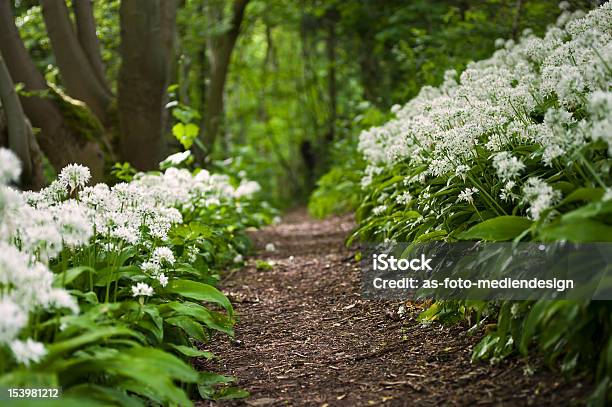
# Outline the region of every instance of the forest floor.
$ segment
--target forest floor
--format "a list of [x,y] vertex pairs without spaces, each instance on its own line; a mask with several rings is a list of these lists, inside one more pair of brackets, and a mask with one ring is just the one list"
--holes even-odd
[[[237,386],[249,391],[251,396],[243,400],[219,402],[200,402],[200,405],[245,406],[345,406],[383,405],[396,406],[472,405],[575,405],[587,395],[591,385],[575,381],[570,382],[542,367],[538,361],[513,359],[495,365],[470,362],[471,351],[485,332],[468,335],[465,326],[445,326],[434,322],[425,326],[416,320],[424,306],[418,303],[406,303],[406,313],[401,316],[397,313],[400,302],[363,300],[359,295],[360,265],[353,259],[354,251],[344,247],[344,240],[354,226],[350,217],[335,217],[321,221],[310,219],[305,211],[296,211],[287,215],[281,224],[268,227],[252,235],[259,254],[248,262],[247,267],[230,274],[220,286],[233,302],[239,317],[234,341],[220,334],[207,348],[220,357],[213,361],[202,361],[198,367],[237,377]],[[273,270],[257,270],[256,259],[274,263]],[[269,253],[263,249],[267,243],[273,243],[277,250]]]

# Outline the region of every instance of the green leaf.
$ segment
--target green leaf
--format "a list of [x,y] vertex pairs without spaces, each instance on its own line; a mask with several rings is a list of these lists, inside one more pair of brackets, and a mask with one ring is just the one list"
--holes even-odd
[[592,202],[584,206],[563,215],[561,218],[564,221],[577,221],[583,219],[592,218],[596,216],[609,214],[612,213],[612,201],[598,201],[596,202]]
[[140,407],[145,405],[141,400],[136,397],[131,397],[124,391],[117,389],[106,387],[91,383],[85,383],[80,385],[74,386],[65,391],[62,396],[67,396],[76,397],[98,401],[107,405],[115,405],[127,407]]
[[506,241],[511,240],[518,236],[530,227],[534,222],[530,220],[519,216],[500,216],[486,220],[474,226],[468,230],[459,234],[457,238],[461,240],[473,240],[496,241]]
[[198,383],[198,390],[202,398],[207,399],[215,399],[216,387],[219,385],[227,384],[233,382],[234,378],[210,372],[200,372],[200,377]]
[[497,347],[500,340],[500,337],[494,334],[489,334],[482,339],[474,348],[472,355],[472,360],[479,360],[487,357],[494,353]]
[[526,318],[523,325],[523,329],[518,348],[523,355],[527,354],[529,345],[534,339],[538,325],[545,324],[548,319],[561,308],[565,307],[569,303],[566,301],[556,301],[540,300],[534,304]]
[[585,201],[589,202],[599,200],[603,195],[605,191],[601,188],[591,188],[585,187],[583,188],[579,188],[575,190],[563,199],[558,206],[561,206],[570,203],[580,201]]
[[184,297],[196,300],[215,303],[223,307],[231,317],[233,314],[233,308],[226,296],[214,287],[210,285],[193,281],[180,279],[181,280],[172,280],[169,284],[166,289],[167,292],[178,294]]
[[237,387],[231,386],[222,388],[214,394],[214,400],[229,400],[242,399],[250,396],[249,392],[243,389]]
[[67,352],[72,351],[84,346],[116,336],[131,336],[139,338],[140,336],[135,332],[129,329],[121,327],[102,327],[95,331],[86,333],[81,335],[64,341],[53,343],[47,347],[48,355],[44,360],[45,364]]
[[158,349],[147,347],[135,347],[122,350],[117,354],[106,359],[95,358],[88,365],[94,371],[98,371],[128,379],[118,381],[118,387],[143,395],[147,397],[164,401],[160,404],[174,404],[182,406],[192,406],[191,402],[183,390],[175,384],[176,380],[186,383],[194,383],[198,382],[199,374],[193,368],[175,356],[171,354]]
[[196,383],[199,379],[199,374],[189,365],[174,355],[159,349],[148,347],[133,347],[121,351],[118,358],[132,358],[142,361],[146,360],[149,365],[159,369],[175,379],[187,383]]
[[142,307],[142,311],[150,318],[143,318],[138,321],[138,326],[150,332],[159,343],[163,341],[163,320],[159,313],[159,310],[154,306],[149,305]]
[[55,274],[53,285],[56,287],[65,287],[73,281],[80,275],[84,272],[96,272],[93,268],[85,266],[80,266],[78,267],[74,267],[56,275]]
[[572,219],[567,221],[562,218],[560,222],[542,228],[539,232],[540,239],[547,241],[563,240],[576,243],[597,242],[607,242],[612,241],[612,227],[601,222],[589,219]]
[[173,326],[180,328],[190,336],[204,343],[206,340],[205,334],[202,326],[189,317],[187,316],[177,316],[175,317],[166,318],[165,322]]
[[59,383],[56,374],[52,373],[35,372],[19,369],[21,370],[15,370],[0,376],[0,386],[4,388],[9,387],[30,387],[47,388],[58,387]]
[[415,239],[415,243],[420,243],[432,241],[436,241],[440,240],[446,236],[447,235],[447,231],[443,230],[437,230],[430,232],[426,233],[419,236]]
[[189,346],[172,344],[168,344],[169,346],[183,355],[190,357],[203,357],[210,360],[216,356],[212,352],[206,351],[201,350],[194,347]]
[[209,328],[224,332],[233,337],[233,321],[223,314],[210,311],[201,305],[187,301],[182,303],[176,301],[160,305],[160,311],[165,315],[179,315],[192,317],[205,324]]
[[199,133],[199,128],[196,124],[190,123],[185,124],[183,123],[176,123],[172,128],[172,133],[175,137],[183,146],[186,150],[190,149],[194,141],[197,137]]

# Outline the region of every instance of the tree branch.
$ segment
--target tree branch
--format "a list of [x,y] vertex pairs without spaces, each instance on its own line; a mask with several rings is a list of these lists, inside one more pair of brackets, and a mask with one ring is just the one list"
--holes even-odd
[[12,80],[1,53],[0,54],[0,99],[7,119],[8,135],[8,144],[10,149],[18,156],[22,163],[22,179],[27,181],[30,177],[32,172],[31,158],[29,153],[28,134],[28,128],[26,119]]
[[98,79],[85,53],[74,32],[67,7],[64,0],[40,0],[47,32],[49,36],[61,77],[69,95],[86,103],[103,123],[107,123],[107,109],[112,99],[108,92]]
[[72,4],[76,22],[77,36],[79,42],[87,58],[96,77],[107,92],[109,96],[113,96],[105,76],[105,68],[101,57],[99,41],[96,32],[96,23],[93,10],[92,0],[74,0]]

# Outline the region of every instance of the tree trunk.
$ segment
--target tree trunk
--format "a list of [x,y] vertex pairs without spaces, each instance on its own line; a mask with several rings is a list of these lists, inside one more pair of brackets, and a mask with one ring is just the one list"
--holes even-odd
[[[34,136],[29,120],[24,116],[25,123],[28,128],[28,138],[29,155],[32,168],[31,178],[27,179],[23,176],[23,170],[19,186],[22,190],[39,190],[46,185],[45,177],[43,171],[43,155]],[[3,108],[0,103],[0,147],[10,148],[9,143],[9,131]]]
[[104,153],[99,141],[102,136],[102,127],[95,117],[81,104],[70,101],[48,87],[46,82],[29,56],[13,20],[10,2],[0,0],[0,51],[5,58],[5,62],[12,78],[15,83],[24,83],[26,91],[30,92],[32,96],[20,96],[21,104],[26,115],[31,121],[33,126],[41,129],[39,140],[40,147],[56,170],[59,170],[69,163],[79,163],[89,166],[95,181],[102,181],[104,174]]
[[[233,12],[231,22],[231,27],[227,32],[215,37],[211,39],[210,46],[210,82],[206,92],[206,109],[204,112],[200,128],[200,137],[206,149],[205,154],[209,155],[213,152],[216,140],[220,129],[224,104],[224,89],[232,53],[240,31],[240,27],[244,16],[244,12],[249,0],[235,0],[233,4]],[[202,162],[204,157],[200,151],[197,158]]]
[[63,0],[40,0],[46,27],[63,83],[70,96],[86,103],[96,115],[102,123],[107,123],[108,116],[107,111],[112,98],[107,86],[101,83],[90,63],[87,56],[75,34],[66,4]]
[[8,133],[8,147],[15,153],[22,163],[22,179],[26,180],[30,178],[32,173],[31,158],[30,159],[28,140],[29,136],[26,118],[24,114],[12,80],[1,53],[0,54],[0,99],[6,118]]
[[[121,50],[122,62],[119,74],[118,89],[119,120],[121,132],[119,141],[121,156],[137,168],[143,170],[156,169],[161,158],[164,102],[166,93],[169,56],[168,33],[174,29],[174,18],[168,18],[167,2],[176,4],[174,0],[165,1],[157,0],[130,0],[121,2],[120,12],[121,28]],[[163,22],[171,22],[173,27],[165,27]]]
[[44,183],[44,179],[42,165],[42,156],[40,150],[36,141],[30,124],[24,113],[9,72],[1,53],[0,54],[0,98],[6,119],[7,135],[7,141],[6,145],[18,156],[22,164],[22,171],[20,184],[28,189],[40,189]]
[[178,4],[178,0],[172,0],[168,1],[160,1],[161,41],[164,53],[164,57],[167,62],[166,67],[166,74],[162,105],[162,148],[160,152],[162,159],[172,153],[175,147],[176,139],[171,135],[172,124],[170,118],[169,110],[165,107],[168,102],[168,94],[167,89],[170,84],[178,83],[179,55],[176,50],[177,46],[178,35],[176,31],[176,19]]
[[107,93],[112,97],[112,93],[106,79],[104,64],[101,57],[99,41],[96,32],[96,24],[94,16],[92,0],[77,0],[72,2],[73,11],[75,16],[78,40],[96,77]]

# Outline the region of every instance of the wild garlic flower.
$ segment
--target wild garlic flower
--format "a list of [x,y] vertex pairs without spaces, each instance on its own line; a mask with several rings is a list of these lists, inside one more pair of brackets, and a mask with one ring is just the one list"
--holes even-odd
[[70,164],[63,168],[59,175],[58,179],[62,182],[69,186],[71,192],[77,188],[81,188],[85,187],[91,178],[90,170],[86,167],[78,164]]
[[374,216],[378,216],[382,214],[387,210],[387,206],[385,205],[381,205],[377,206],[372,209],[372,213]]
[[250,181],[242,180],[239,186],[235,189],[234,196],[237,198],[246,197],[250,197],[261,190],[261,186],[255,181]]
[[159,282],[162,287],[166,287],[168,283],[169,279],[168,278],[164,273],[160,273],[157,277],[157,278]]
[[493,156],[493,166],[496,170],[497,174],[501,180],[510,180],[519,176],[521,171],[526,167],[518,158],[514,157],[511,153],[506,151],[501,152],[497,153]]
[[561,193],[553,188],[544,181],[535,177],[531,177],[527,181],[523,188],[523,201],[530,204],[530,206],[527,211],[532,219],[536,220],[540,218],[542,214],[542,212],[546,210],[556,203],[561,198]]
[[151,261],[156,264],[161,265],[165,264],[172,265],[175,263],[175,259],[174,254],[170,248],[166,247],[159,247],[154,250],[152,256]]
[[[373,168],[381,169],[407,159],[413,167],[425,165],[424,176],[450,176],[464,174],[463,168],[457,168],[456,163],[470,162],[484,149],[494,154],[508,150],[517,145],[535,143],[543,151],[542,162],[550,166],[555,159],[571,160],[575,149],[585,144],[590,135],[612,144],[611,114],[595,115],[595,111],[603,110],[600,103],[609,92],[611,76],[608,66],[612,66],[612,27],[609,23],[612,18],[612,2],[608,2],[586,15],[566,12],[559,27],[550,27],[542,39],[529,32],[517,42],[508,41],[488,59],[470,63],[458,78],[449,74],[439,88],[423,87],[418,95],[403,106],[394,108],[395,118],[381,126],[368,129],[360,134],[358,148],[369,163],[361,182],[364,189],[371,184],[374,174]],[[508,180],[523,169],[519,160],[498,155],[500,178]],[[590,127],[575,120],[568,111],[590,110],[593,123]],[[542,123],[535,119],[541,112],[542,102],[548,98],[558,101],[561,108],[552,107],[544,110],[546,121]]]
[[10,342],[10,348],[14,356],[18,363],[28,366],[32,363],[37,363],[41,361],[47,353],[47,352],[43,344],[29,338],[25,341],[17,340]]
[[154,276],[159,274],[161,272],[161,268],[160,264],[152,261],[147,261],[149,262],[144,262],[141,264],[141,268],[143,272],[147,273]]
[[13,340],[28,323],[28,313],[9,298],[4,298],[0,295],[0,315],[3,315],[0,319],[0,344],[7,343]]
[[131,288],[133,297],[146,296],[152,296],[154,292],[153,288],[148,285],[145,283],[136,283],[138,284],[132,286]]
[[0,184],[7,184],[18,180],[21,173],[21,164],[19,160],[14,153],[9,150],[4,148],[0,148]]
[[404,192],[396,196],[395,200],[398,204],[402,205],[406,205],[410,203],[412,200],[413,199],[411,195],[408,191],[404,191]]
[[471,204],[475,201],[474,200],[473,195],[478,193],[478,189],[476,188],[467,188],[462,191],[459,194],[457,201],[464,201]]
[[517,185],[515,181],[507,181],[504,187],[501,189],[500,194],[500,199],[503,201],[507,201],[511,202],[517,199],[518,195],[513,192],[513,188]]

